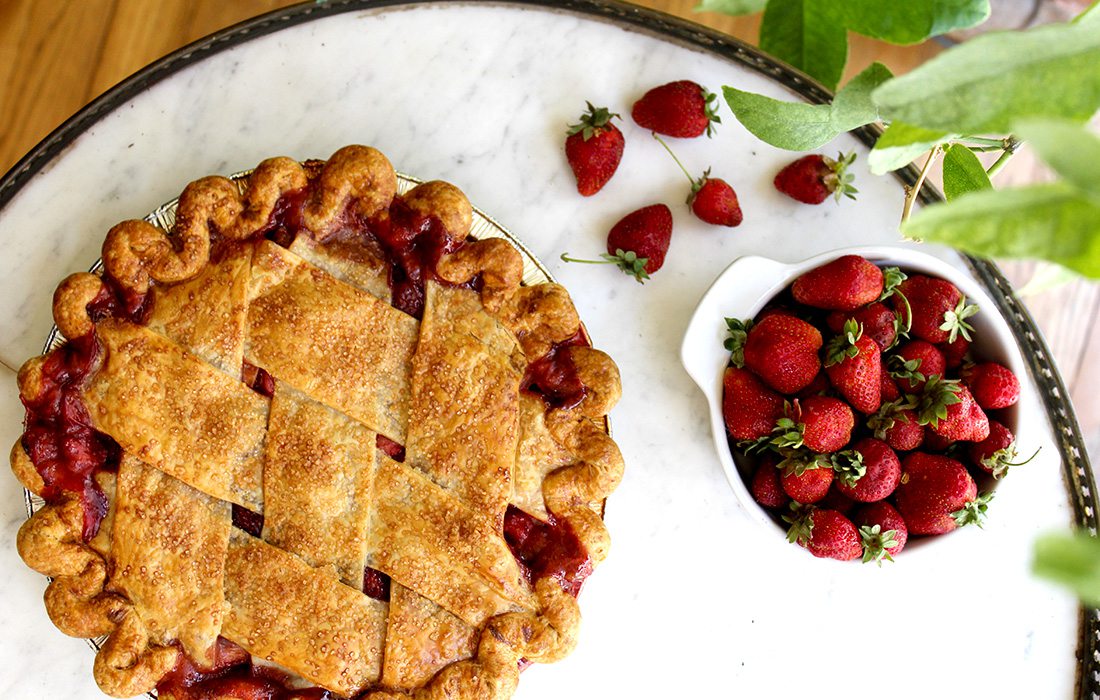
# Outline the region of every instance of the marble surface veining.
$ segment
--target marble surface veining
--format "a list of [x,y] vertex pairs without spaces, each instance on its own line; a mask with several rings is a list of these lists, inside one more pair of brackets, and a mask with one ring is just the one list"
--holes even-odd
[[[708,284],[734,257],[758,253],[789,261],[841,246],[894,241],[903,192],[896,181],[867,173],[863,147],[846,134],[822,150],[857,149],[858,202],[798,206],[772,189],[771,177],[791,157],[748,136],[723,104],[716,138],[670,141],[682,161],[697,174],[707,167],[737,188],[745,224],[732,230],[699,224],[684,206],[688,181],[650,135],[629,120],[629,105],[650,86],[687,77],[717,90],[724,84],[789,98],[787,91],[739,65],[665,40],[578,15],[499,4],[446,4],[345,14],[286,29],[212,56],[156,85],[99,122],[38,174],[1,213],[0,362],[12,369],[39,350],[49,328],[49,296],[60,277],[92,264],[105,231],[119,220],[140,216],[176,195],[194,177],[249,168],[267,156],[322,157],[353,141],[377,146],[405,173],[455,182],[481,208],[517,234],[570,290],[597,346],[611,353],[622,370],[624,396],[611,418],[629,470],[606,510],[613,551],[581,596],[584,619],[578,648],[566,661],[525,671],[516,698],[607,697],[735,697],[916,698],[944,696],[1069,698],[1073,687],[1076,608],[1070,597],[1027,574],[1031,543],[1039,532],[1067,525],[1069,513],[1055,448],[1035,396],[1026,397],[1021,412],[1023,453],[1044,447],[1039,456],[1000,485],[986,529],[961,531],[880,569],[815,560],[755,525],[737,505],[712,450],[703,399],[678,363],[678,346],[691,311]],[[46,580],[23,566],[15,553],[14,534],[25,517],[21,490],[13,478],[0,478],[0,582],[5,603],[0,608],[0,696],[17,700],[101,697],[90,675],[93,655],[83,641],[66,638],[52,627],[39,600]],[[602,251],[607,229],[626,212],[661,200],[673,208],[675,228],[666,266],[642,287],[612,268],[565,264],[559,253],[594,256]],[[620,111],[627,144],[620,172],[592,199],[578,196],[562,152],[564,128],[583,111],[585,99]],[[0,436],[13,445],[22,417],[11,371],[5,370],[0,385]]]

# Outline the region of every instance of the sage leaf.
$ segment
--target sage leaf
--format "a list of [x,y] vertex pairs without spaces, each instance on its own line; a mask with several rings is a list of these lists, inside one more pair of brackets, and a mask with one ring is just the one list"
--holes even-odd
[[764,10],[759,41],[761,49],[814,77],[830,90],[835,90],[843,72],[848,50],[846,30],[836,16],[837,8],[833,0],[769,0]]
[[1053,533],[1042,536],[1035,543],[1032,570],[1038,576],[1064,585],[1076,594],[1081,601],[1091,606],[1100,606],[1100,540],[1083,532],[1074,534]]
[[694,9],[695,12],[713,11],[735,16],[751,14],[762,11],[768,0],[702,0]]
[[990,13],[989,0],[908,0],[884,3],[880,0],[844,0],[837,3],[841,13],[841,20],[848,29],[857,33],[894,44],[914,44],[951,31],[972,27],[986,20]]
[[1017,124],[1016,133],[1035,149],[1043,160],[1067,181],[1100,202],[1100,139],[1081,125],[1065,120],[1045,119],[1041,120],[1026,120]]
[[890,124],[879,138],[868,157],[868,164],[873,174],[880,175],[904,167],[921,155],[929,151],[935,146],[954,139],[956,135],[945,132],[929,130],[896,121]]
[[983,257],[1036,258],[1055,262],[1091,278],[1100,278],[1100,205],[1069,184],[1057,182],[1030,187],[972,192],[953,201],[925,207],[902,225],[902,233],[908,237],[945,244]]
[[951,201],[963,194],[980,190],[991,189],[992,185],[984,167],[973,151],[961,144],[952,144],[945,149],[942,168],[944,194],[947,200]]
[[890,79],[891,73],[884,65],[875,63],[856,76],[838,92],[832,104],[812,105],[799,102],[787,102],[726,86],[722,88],[724,96],[734,114],[749,131],[762,140],[779,148],[798,151],[812,150],[828,142],[842,133],[877,120],[878,112],[870,97],[875,87]]
[[1023,32],[1005,32],[982,35],[943,53],[909,73],[889,81],[877,89],[873,96],[884,119],[901,121],[928,129],[972,134],[1009,133],[1014,119],[1052,116],[1080,120],[1088,119],[1100,104],[1100,32],[1087,22],[1043,26]]

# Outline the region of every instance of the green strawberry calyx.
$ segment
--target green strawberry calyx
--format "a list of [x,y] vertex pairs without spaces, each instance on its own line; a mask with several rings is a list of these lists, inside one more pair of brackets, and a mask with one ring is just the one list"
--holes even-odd
[[860,535],[863,548],[862,563],[876,562],[881,568],[882,561],[894,561],[888,550],[895,547],[899,544],[897,537],[897,530],[889,530],[883,531],[880,524],[865,525],[860,528]]
[[1036,449],[1036,450],[1031,456],[1024,460],[1018,462],[1014,461],[1018,455],[1015,440],[1008,445],[984,457],[980,460],[982,465],[990,470],[994,479],[1000,479],[1007,475],[1009,467],[1020,466],[1024,465],[1032,461],[1037,455],[1042,447]]
[[744,366],[744,346],[747,339],[747,335],[753,324],[753,319],[740,320],[733,318],[725,318],[728,332],[728,336],[724,342],[724,346],[731,354],[731,363],[736,367],[740,368]]
[[962,527],[972,524],[976,524],[979,528],[983,528],[983,521],[986,515],[989,503],[993,497],[993,493],[989,492],[980,495],[973,500],[968,502],[960,509],[951,513],[951,516],[958,527]]
[[839,204],[844,196],[854,200],[858,190],[853,184],[855,175],[847,170],[854,163],[857,154],[853,151],[847,155],[841,152],[835,160],[827,157],[821,158],[832,172],[825,176],[822,180],[826,187],[832,192],[835,199]]
[[962,401],[958,394],[961,388],[959,380],[946,380],[937,375],[932,375],[925,384],[916,407],[919,425],[930,425],[934,428],[938,426],[939,420],[947,419],[947,407]]
[[567,135],[574,135],[581,132],[584,142],[588,140],[598,133],[606,129],[610,123],[612,118],[621,118],[620,114],[611,112],[605,107],[595,108],[591,102],[586,102],[588,111],[581,116],[578,123],[568,126]]
[[888,360],[887,364],[888,372],[893,379],[905,379],[915,384],[922,382],[927,378],[919,370],[922,363],[922,358],[915,358],[907,360],[899,355],[891,355]]
[[650,274],[644,269],[649,259],[645,257],[640,257],[633,251],[626,251],[617,248],[615,254],[601,254],[601,260],[578,259],[570,257],[568,253],[561,254],[560,259],[566,262],[593,264],[614,264],[625,273],[634,277],[638,282],[644,284],[645,279],[650,279]]
[[972,304],[967,304],[964,297],[953,310],[949,310],[944,313],[944,321],[938,328],[949,333],[948,342],[953,344],[959,335],[968,341],[972,340],[971,332],[975,329],[965,320],[975,315],[979,312],[979,306]]
[[908,337],[912,324],[912,309],[906,296],[900,289],[901,284],[909,277],[897,267],[888,267],[883,269],[884,281],[884,289],[878,301],[882,302],[892,296],[896,297],[901,300],[905,307],[905,318],[899,313],[895,313],[894,325],[895,333],[895,338],[886,351],[899,344],[901,340]]
[[866,474],[867,468],[863,461],[863,455],[857,450],[851,449],[838,452],[831,455],[831,463],[837,478],[850,488],[854,488],[860,479]]
[[857,357],[860,351],[856,343],[862,337],[863,329],[862,325],[853,319],[848,319],[844,324],[841,334],[831,339],[826,348],[826,359],[824,363],[826,367],[841,363],[848,359]]
[[802,504],[792,500],[789,506],[791,513],[782,516],[782,520],[788,524],[787,538],[789,542],[805,546],[812,538],[814,506]]
[[704,102],[704,113],[708,120],[706,134],[708,138],[712,137],[714,132],[714,125],[721,123],[721,118],[718,114],[719,103],[717,95],[704,88],[701,89]]
[[886,434],[898,421],[909,422],[908,416],[904,415],[903,411],[916,408],[916,404],[907,397],[902,397],[893,401],[883,402],[878,411],[868,417],[866,425],[878,440],[885,440]]

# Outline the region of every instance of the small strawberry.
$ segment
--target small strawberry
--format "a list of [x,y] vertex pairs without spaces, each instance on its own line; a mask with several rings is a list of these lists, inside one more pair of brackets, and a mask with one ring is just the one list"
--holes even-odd
[[882,271],[867,259],[857,255],[845,255],[804,273],[794,280],[791,288],[792,294],[796,300],[805,305],[826,310],[853,311],[878,299],[883,292],[884,280]]
[[577,123],[569,126],[565,143],[565,150],[568,162],[576,178],[578,192],[584,196],[590,196],[602,189],[616,171],[622,157],[625,143],[623,134],[610,120],[621,116],[603,107],[597,108],[587,101],[588,111],[582,115]]
[[793,411],[794,417],[800,422],[802,443],[808,449],[818,454],[827,454],[841,450],[849,442],[854,424],[854,416],[850,407],[842,401],[833,397],[825,396],[811,396],[797,402]]
[[644,94],[632,107],[631,114],[634,120],[639,126],[664,135],[682,138],[691,138],[705,134],[712,136],[714,124],[722,122],[717,113],[717,96],[695,82],[682,79],[653,88]]
[[850,312],[834,311],[827,316],[826,322],[831,331],[837,333],[841,332],[846,321],[851,320],[856,322],[862,326],[864,335],[868,336],[875,341],[883,352],[891,348],[899,337],[898,318],[894,311],[884,303],[877,301]]
[[1020,392],[1020,382],[1013,372],[1003,365],[991,362],[984,362],[964,370],[962,376],[964,383],[970,388],[975,400],[983,409],[998,409],[1005,408],[1014,404],[1018,401]]
[[856,480],[838,479],[837,489],[854,500],[866,503],[882,500],[889,496],[896,488],[900,479],[900,462],[894,451],[883,441],[873,438],[864,438],[852,445],[851,450],[860,455],[866,472]]
[[846,561],[861,557],[863,550],[859,534],[854,524],[842,514],[834,510],[815,508],[808,508],[793,512],[793,516],[784,516],[784,520],[792,524],[788,534],[788,539],[808,549],[815,557],[836,559]]
[[883,362],[880,371],[881,388],[880,392],[881,400],[884,402],[894,401],[900,398],[901,394],[900,390],[888,371]]
[[838,203],[844,195],[854,200],[858,190],[851,184],[855,176],[846,170],[855,161],[856,155],[854,152],[845,156],[842,152],[836,160],[817,154],[807,155],[785,166],[775,177],[774,185],[777,190],[798,201],[809,204],[819,204],[832,195]]
[[818,502],[826,496],[834,479],[834,471],[827,466],[819,466],[801,471],[789,466],[781,471],[780,482],[783,490],[793,501],[806,504]]
[[743,216],[735,191],[725,180],[710,177],[710,168],[706,170],[700,178],[694,178],[683,165],[666,142],[654,132],[653,137],[663,146],[691,182],[691,189],[686,201],[695,216],[706,223],[731,227],[736,227],[742,222]]
[[771,457],[764,457],[756,467],[750,485],[750,490],[754,499],[761,505],[768,508],[785,508],[790,499],[782,488],[780,481],[780,473],[777,469],[775,459]]
[[881,365],[879,344],[863,334],[862,329],[855,320],[850,320],[844,325],[843,334],[831,339],[826,348],[825,370],[831,382],[852,407],[864,414],[874,413],[881,405]]
[[777,420],[783,413],[783,399],[765,385],[748,370],[729,366],[725,371],[723,379],[723,415],[726,427],[732,437],[739,441],[759,439],[770,434]]
[[[946,395],[938,388],[934,387],[930,390],[934,382],[940,384],[936,378],[929,380],[921,397],[919,420],[930,415],[926,423],[932,432],[952,442],[963,441],[981,442],[989,436],[989,419],[981,408],[974,400],[969,390],[963,385],[954,382],[954,394],[956,401],[944,404],[938,404],[939,399]],[[930,405],[933,410],[932,414],[925,412]],[[945,407],[942,416],[939,410],[939,405]],[[946,385],[953,381],[950,380],[941,384]]]
[[883,559],[890,561],[904,548],[908,538],[908,529],[904,520],[895,508],[884,500],[861,507],[855,514],[854,521],[859,527],[864,550],[863,563],[874,561],[880,565]]
[[922,275],[913,275],[899,285],[901,296],[895,295],[894,307],[900,314],[907,305],[910,315],[911,333],[918,338],[934,343],[952,342],[960,335],[970,341],[973,327],[965,320],[978,312],[977,305],[968,305],[965,298],[956,286],[946,280]]
[[774,314],[757,321],[748,332],[744,348],[745,365],[763,379],[768,385],[784,394],[794,394],[812,382],[822,366],[817,354],[822,345],[821,333],[812,325],[792,316],[781,314]]
[[990,431],[989,435],[985,440],[971,444],[966,452],[974,464],[997,479],[1003,478],[1007,474],[1009,466],[1020,466],[1031,459],[1016,463],[1017,455],[1015,438],[1011,431],[1001,423],[995,420],[989,420]]
[[962,365],[970,349],[971,341],[959,334],[953,342],[941,343],[937,346],[943,354],[947,368],[955,369]]
[[947,457],[915,452],[906,456],[902,463],[902,476],[895,494],[897,509],[904,519],[911,534],[926,535],[943,534],[964,525],[975,523],[980,526],[992,494],[978,497],[976,484],[962,463]]
[[897,380],[901,389],[907,392],[920,392],[928,379],[934,376],[944,377],[946,368],[944,356],[935,345],[922,340],[912,340],[898,347],[889,362],[892,376]]
[[601,255],[602,260],[587,260],[568,257],[568,253],[562,253],[561,260],[568,262],[598,264],[615,264],[625,273],[633,276],[641,284],[662,267],[670,243],[673,222],[671,212],[665,204],[655,204],[634,211],[626,215],[611,228],[607,241],[607,253]]
[[925,427],[919,423],[917,415],[908,403],[899,399],[883,403],[879,410],[867,419],[867,427],[873,431],[874,437],[885,442],[895,451],[908,451],[916,449],[921,446],[925,438]]

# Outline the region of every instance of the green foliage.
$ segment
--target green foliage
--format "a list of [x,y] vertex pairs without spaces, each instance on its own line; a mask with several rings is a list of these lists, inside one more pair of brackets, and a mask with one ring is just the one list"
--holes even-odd
[[928,206],[902,225],[902,232],[909,237],[946,244],[967,252],[988,257],[1040,258],[1055,262],[1090,277],[1100,277],[1100,205],[1069,184],[1060,182],[1029,187],[969,193],[950,203]]
[[1016,133],[1034,147],[1045,162],[1069,183],[1079,189],[1082,194],[1093,197],[1100,204],[1100,139],[1081,126],[1068,120],[1046,119],[1042,120],[1024,120],[1017,124]]
[[1092,115],[1100,102],[1100,32],[1086,23],[1042,26],[1025,32],[1001,32],[980,36],[943,53],[909,73],[891,80],[876,90],[872,98],[884,117],[932,130],[969,134],[1008,133],[1014,121],[1026,117],[1060,117],[1083,120]]
[[878,119],[878,113],[870,97],[875,88],[891,78],[891,72],[882,64],[874,63],[846,84],[837,94],[832,104],[818,105],[783,101],[725,86],[722,93],[734,114],[751,133],[772,145],[789,150],[812,150],[830,141],[838,135]]
[[845,27],[840,23],[833,0],[769,0],[765,9],[760,30],[760,48],[816,78],[830,90],[835,90],[840,80],[847,57],[848,48]]
[[990,11],[989,0],[906,0],[902,2],[883,2],[879,0],[844,0],[835,4],[842,22],[847,29],[866,36],[895,44],[914,44],[951,31],[976,26],[988,18]]
[[1100,540],[1083,532],[1073,534],[1049,534],[1042,537],[1036,542],[1032,570],[1036,575],[1067,586],[1085,603],[1092,606],[1100,606]]
[[922,154],[927,152],[934,147],[956,138],[956,135],[941,131],[924,129],[897,121],[892,121],[868,155],[868,164],[872,173],[880,175],[904,167]]
[[955,143],[947,147],[944,154],[942,168],[944,193],[948,201],[953,200],[959,196],[970,192],[988,189],[992,189],[992,185],[984,167],[975,154],[967,147],[961,144]]
[[713,11],[735,16],[751,14],[762,11],[767,3],[767,0],[702,0],[694,9],[695,12]]

